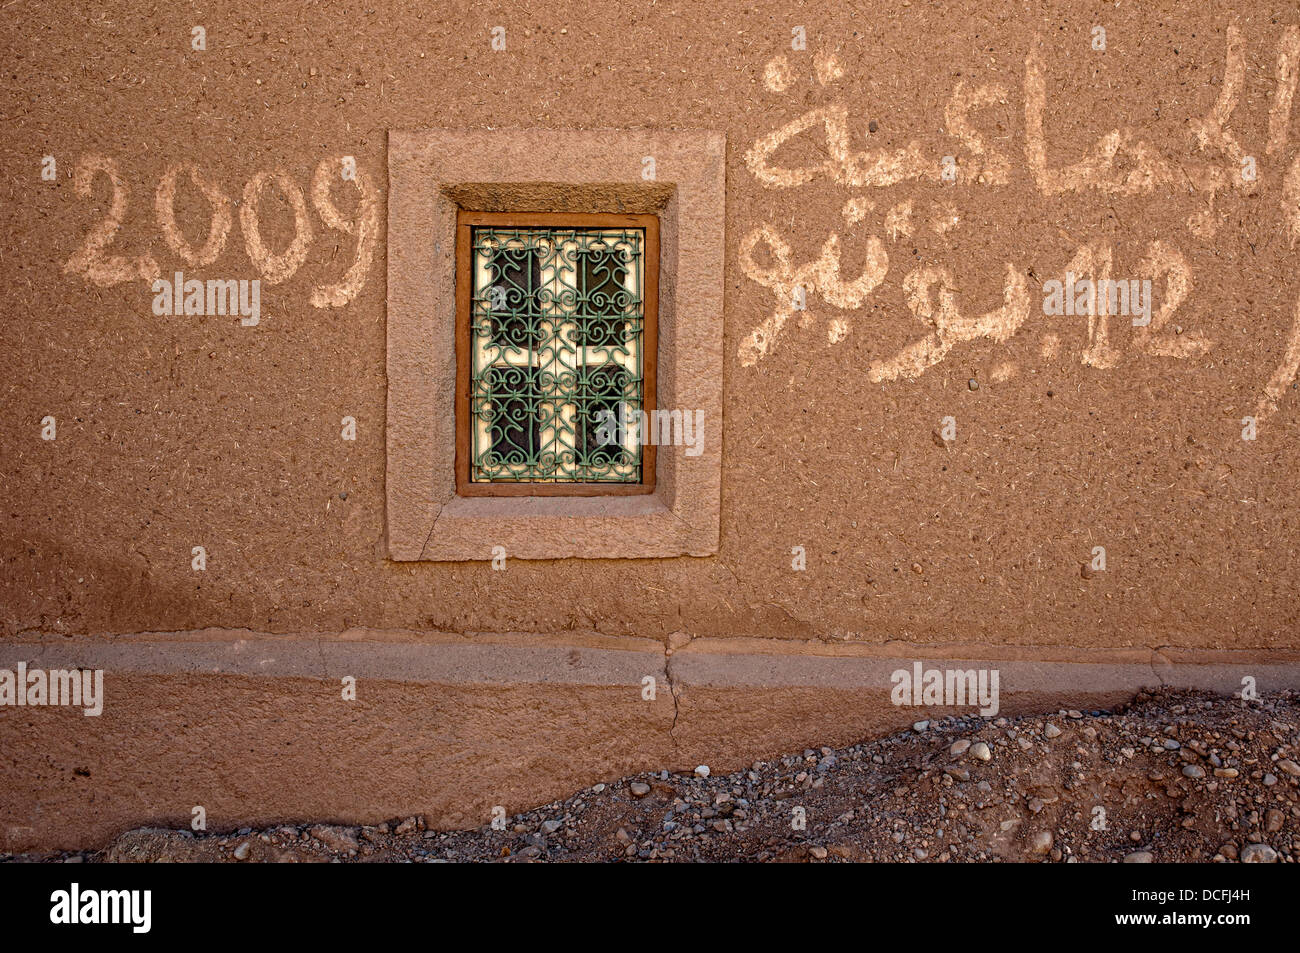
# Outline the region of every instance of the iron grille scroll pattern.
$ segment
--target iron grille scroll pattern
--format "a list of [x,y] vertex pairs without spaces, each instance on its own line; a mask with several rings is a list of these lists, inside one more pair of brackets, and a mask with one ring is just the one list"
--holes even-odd
[[635,428],[610,429],[601,427],[611,413],[616,421],[633,420],[644,404],[644,228],[518,228],[477,226],[472,229],[472,268],[470,400],[471,482],[586,483],[641,483],[642,455]]

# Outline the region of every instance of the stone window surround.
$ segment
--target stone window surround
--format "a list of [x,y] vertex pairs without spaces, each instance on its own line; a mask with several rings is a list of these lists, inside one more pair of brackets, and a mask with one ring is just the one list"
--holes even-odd
[[[503,546],[508,559],[635,558],[713,555],[718,551],[720,517],[725,190],[725,137],[711,132],[508,130],[395,130],[389,132],[386,484],[386,553],[394,561],[490,560],[495,546]],[[660,217],[658,408],[702,411],[703,453],[689,458],[677,447],[659,448],[654,493],[619,497],[460,497],[455,486],[455,231],[457,210],[654,213]],[[644,180],[645,157],[654,158],[655,178]]]

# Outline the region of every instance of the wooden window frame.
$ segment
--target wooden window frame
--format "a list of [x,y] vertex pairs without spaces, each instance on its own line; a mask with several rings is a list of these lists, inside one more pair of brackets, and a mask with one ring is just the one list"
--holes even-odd
[[660,265],[659,216],[654,214],[622,214],[543,212],[486,212],[458,209],[456,220],[456,305],[455,470],[457,495],[468,497],[584,496],[595,497],[650,494],[655,491],[656,444],[641,444],[641,481],[637,483],[595,482],[550,483],[518,481],[475,482],[470,480],[471,448],[470,399],[471,395],[472,253],[472,231],[475,226],[570,229],[623,228],[644,228],[643,312],[641,349],[642,411],[648,416],[656,407],[658,331],[658,288]]

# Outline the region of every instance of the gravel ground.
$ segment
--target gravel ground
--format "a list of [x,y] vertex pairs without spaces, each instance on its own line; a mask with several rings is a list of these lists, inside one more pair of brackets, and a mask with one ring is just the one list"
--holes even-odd
[[102,851],[6,858],[74,862],[128,861],[281,862],[783,861],[1295,862],[1300,856],[1300,694],[1283,691],[1260,701],[1164,691],[1144,694],[1115,712],[1062,711],[1049,717],[944,719],[847,749],[806,750],[729,775],[656,773],[620,779],[504,820],[504,830],[431,831],[418,816],[367,827],[307,824],[206,835],[151,828],[124,833]]

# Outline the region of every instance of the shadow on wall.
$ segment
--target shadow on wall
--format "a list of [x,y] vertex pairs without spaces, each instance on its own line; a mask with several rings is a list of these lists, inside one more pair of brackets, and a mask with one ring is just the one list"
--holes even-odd
[[203,628],[235,619],[240,626],[257,617],[253,594],[227,590],[205,572],[193,569],[197,556],[189,555],[191,580],[170,570],[164,583],[146,556],[134,551],[112,560],[75,547],[65,538],[38,535],[20,539],[10,536],[0,537],[0,631],[5,637],[32,630],[55,634],[96,632],[173,631]]

